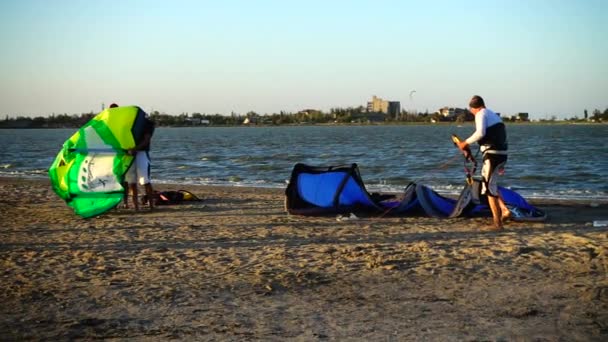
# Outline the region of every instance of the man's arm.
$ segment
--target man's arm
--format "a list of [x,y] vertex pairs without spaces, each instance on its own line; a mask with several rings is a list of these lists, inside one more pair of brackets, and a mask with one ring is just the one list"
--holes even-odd
[[130,155],[135,155],[136,151],[143,150],[144,150],[149,146],[151,139],[152,135],[147,133],[145,134],[144,135],[142,141],[136,146],[128,151]]
[[475,116],[476,129],[474,133],[469,137],[465,140],[466,144],[469,145],[474,143],[478,141],[485,136],[486,132],[486,127],[485,123],[486,119],[484,113],[480,113]]

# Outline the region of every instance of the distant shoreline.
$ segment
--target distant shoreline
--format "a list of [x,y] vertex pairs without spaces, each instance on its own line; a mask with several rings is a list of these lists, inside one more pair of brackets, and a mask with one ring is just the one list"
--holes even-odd
[[[333,127],[338,126],[388,126],[451,126],[474,125],[473,121],[461,122],[463,123],[447,122],[439,122],[435,123],[427,122],[383,122],[361,123],[321,123],[283,124],[278,125],[270,124],[252,124],[230,125],[164,125],[156,127],[169,128],[201,128],[224,127],[247,127],[251,128],[260,127],[299,127],[322,126],[329,126]],[[579,122],[557,121],[541,121],[518,122],[504,121],[508,125],[529,125],[533,126],[544,125],[582,125],[587,126],[604,125],[608,124],[608,122]],[[81,126],[65,126],[63,127],[0,127],[0,129],[77,129]]]

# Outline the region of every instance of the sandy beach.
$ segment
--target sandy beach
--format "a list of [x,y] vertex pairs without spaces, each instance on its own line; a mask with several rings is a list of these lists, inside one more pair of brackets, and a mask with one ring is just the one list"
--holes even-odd
[[[157,208],[154,212],[116,209],[94,219],[80,219],[52,192],[48,181],[0,178],[0,211],[3,217],[0,232],[0,340],[124,339],[129,340],[304,340],[406,341],[411,340],[490,340],[583,341],[608,339],[608,227],[594,227],[593,221],[608,220],[608,203],[534,203],[547,212],[550,218],[544,223],[508,223],[504,232],[483,231],[490,219],[468,218],[445,220],[423,217],[361,217],[355,220],[338,221],[335,216],[317,217],[290,216],[283,209],[283,189],[187,186],[204,201]],[[158,185],[158,190],[180,189],[184,186]]]

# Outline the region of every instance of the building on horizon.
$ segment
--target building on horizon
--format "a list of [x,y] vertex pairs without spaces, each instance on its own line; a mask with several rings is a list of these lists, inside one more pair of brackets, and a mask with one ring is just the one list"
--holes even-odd
[[467,109],[452,107],[443,107],[436,111],[435,113],[437,113],[447,119],[452,119],[464,113],[468,113]]
[[374,95],[371,101],[367,102],[367,111],[369,112],[382,113],[388,113],[388,101],[382,99]]
[[367,112],[376,113],[383,113],[387,115],[392,118],[398,118],[401,111],[400,102],[398,101],[388,101],[378,97],[375,94],[372,98],[372,100],[367,102]]
[[515,115],[512,115],[510,119],[512,121],[519,121],[526,122],[530,121],[529,118],[529,113],[520,112]]
[[401,112],[400,102],[398,101],[389,101],[388,106],[388,113],[387,113],[390,117],[394,119],[398,119]]

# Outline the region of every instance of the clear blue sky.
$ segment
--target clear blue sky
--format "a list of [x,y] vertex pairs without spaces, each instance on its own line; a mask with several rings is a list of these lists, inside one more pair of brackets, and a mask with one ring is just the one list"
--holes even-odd
[[[608,108],[608,0],[407,1],[308,0],[304,1],[258,0],[169,1],[9,0],[0,2],[0,116],[37,115],[99,111],[102,103],[136,104],[145,109],[177,114],[184,112],[229,113],[296,111],[306,108],[323,109],[363,105],[374,95],[401,102],[402,108],[433,111],[443,106],[465,107],[472,94],[484,96],[488,107],[505,114],[528,111],[534,118],[583,116],[583,109]],[[412,100],[409,96],[410,90],[416,90]]]

